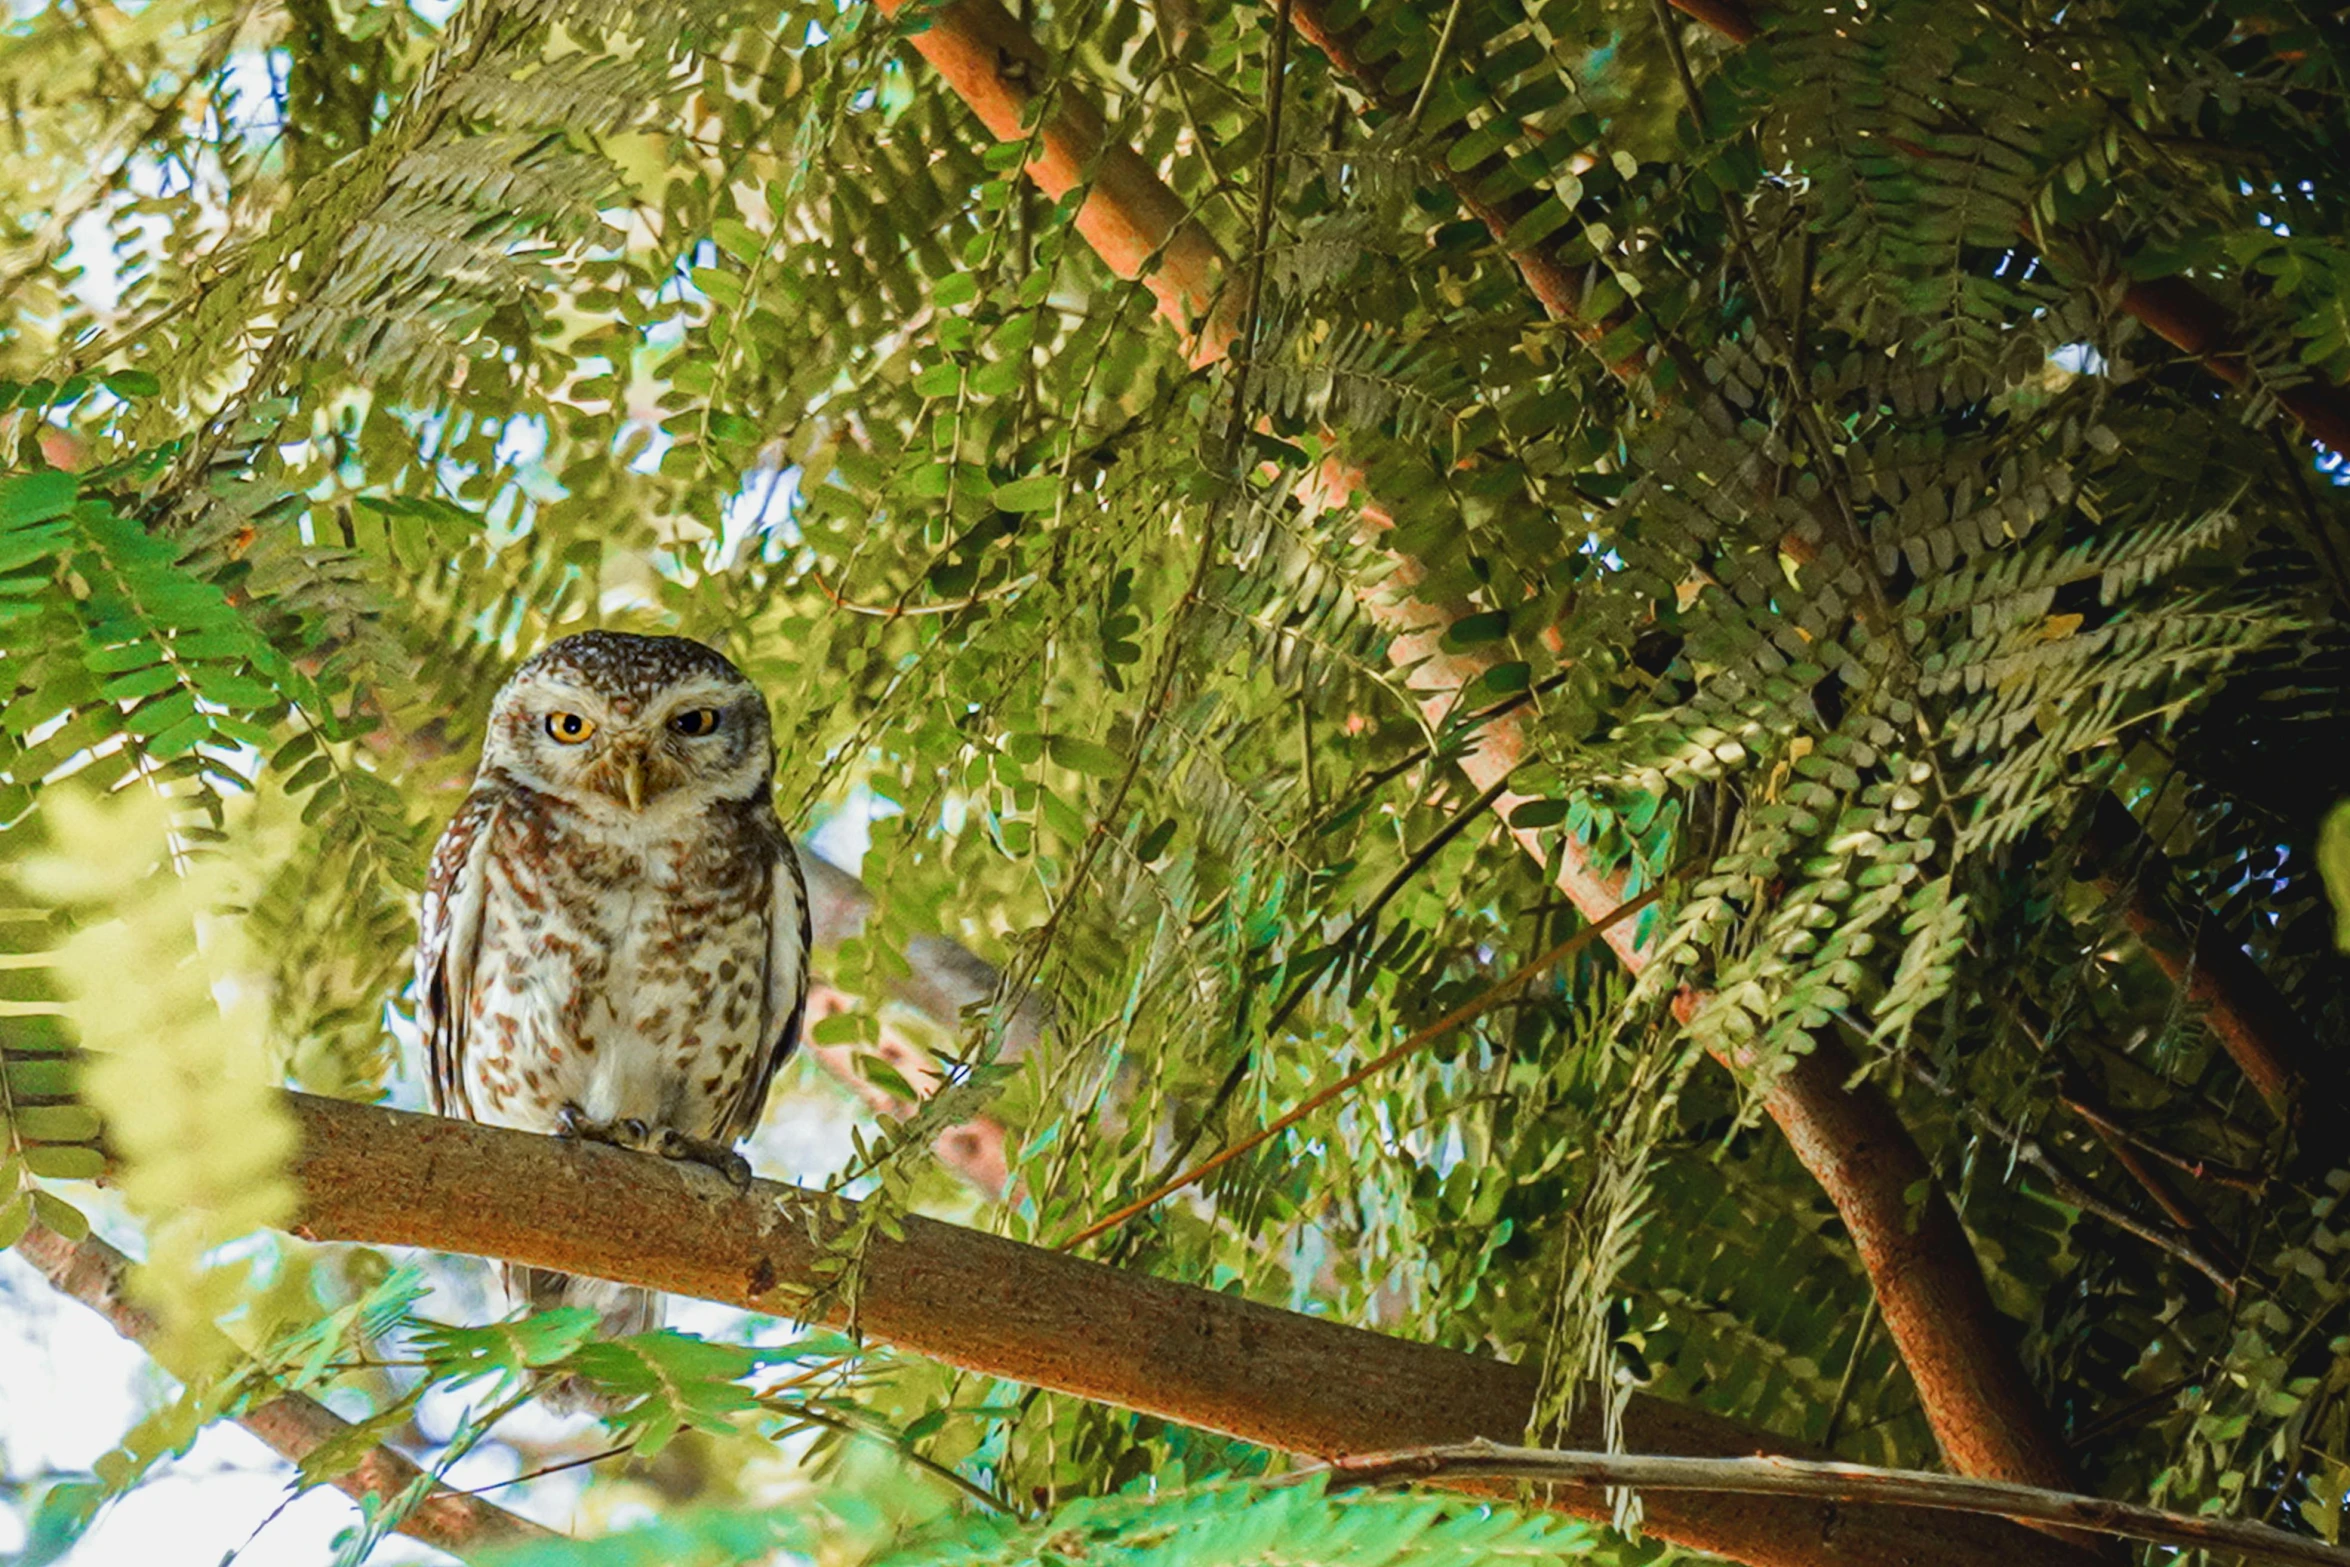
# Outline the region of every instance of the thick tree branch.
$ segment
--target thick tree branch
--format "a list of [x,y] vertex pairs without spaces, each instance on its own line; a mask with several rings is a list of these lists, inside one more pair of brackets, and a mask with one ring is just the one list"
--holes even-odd
[[[1053,89],[1054,66],[1028,29],[993,0],[956,0],[921,13],[924,26],[907,40],[962,97],[998,141],[1031,144],[1026,171],[1042,192],[1056,200],[1083,184],[1088,192],[1074,222],[1079,233],[1118,277],[1142,280],[1198,365],[1218,362],[1230,349],[1239,318],[1239,299],[1221,296],[1225,259],[1215,241],[1132,148],[1108,142],[1104,119],[1083,92]],[[909,0],[877,0],[884,15],[897,16]],[[1042,118],[1032,129],[1023,119],[1043,99]]]
[[[1856,1066],[1839,1045],[1826,1040],[1814,1054],[1794,1063],[1770,1089],[1765,1105],[1836,1205],[1855,1243],[1945,1454],[1965,1472],[2063,1488],[2073,1480],[2068,1458],[2020,1365],[1955,1214],[1930,1179],[1930,1169],[1880,1088],[1850,1081]],[[1064,83],[1038,135],[1046,154],[1031,165],[1094,171],[1088,207],[1110,264],[1182,250],[1183,266],[1152,274],[1165,314],[1187,326],[1218,310],[1223,260],[1206,234],[1167,215],[1181,213],[1181,202],[1146,165],[1103,149],[1099,114],[1073,108],[1079,95]],[[997,135],[1008,136],[1020,125],[1036,86],[1041,52],[991,0],[959,0],[933,13],[931,29],[913,40],[929,59],[954,61],[947,79]],[[1392,632],[1389,653],[1434,718],[1447,715],[1485,663],[1443,651],[1440,637],[1457,613],[1412,597],[1424,576],[1416,562],[1399,558],[1396,572],[1364,601]],[[1498,786],[1530,749],[1521,716],[1512,712],[1484,726],[1460,766],[1481,790]],[[1559,886],[1592,919],[1624,901],[1620,881],[1597,872],[1570,834],[1560,842]],[[1308,478],[1317,499],[1341,505],[1360,487],[1360,476],[1331,464]],[[1210,363],[1230,338],[1229,330],[1202,334],[1194,341],[1194,363]],[[923,45],[933,34],[993,40],[998,53],[982,58],[968,46]],[[1628,926],[1609,933],[1620,956],[1635,969],[1646,959]],[[1526,851],[1547,864],[1555,845],[1533,829],[1511,829]],[[1504,789],[1494,804],[1505,822],[1524,798]],[[1301,28],[1314,9],[1310,1],[1292,7]]]
[[[870,1337],[968,1370],[1104,1402],[1301,1455],[1325,1459],[1414,1445],[1514,1438],[1530,1419],[1539,1380],[1535,1370],[1414,1343],[911,1216],[898,1239],[876,1236],[863,1256],[854,1325]],[[302,1194],[298,1232],[312,1239],[407,1245],[511,1260],[780,1314],[801,1311],[828,1280],[826,1241],[845,1227],[854,1205],[768,1182],[738,1193],[712,1173],[614,1149],[290,1094],[302,1141],[291,1173]],[[1993,1520],[1922,1521],[1897,1509],[1674,1492],[1650,1500],[1645,1523],[1660,1538],[1764,1567],[1980,1567],[2083,1567],[2090,1558],[2069,1544]],[[1644,1396],[1632,1402],[1625,1440],[1644,1450],[1719,1457],[1789,1448],[1769,1433]],[[1553,1505],[1596,1520],[1611,1515],[1603,1491],[1563,1488]]]
[[[130,1260],[115,1247],[93,1236],[77,1242],[35,1223],[15,1248],[61,1292],[100,1315],[123,1337],[153,1352],[162,1335],[152,1314],[131,1301],[124,1286]],[[556,1533],[480,1498],[436,1485],[398,1527],[400,1532],[463,1558],[502,1544],[561,1538]],[[237,1421],[280,1455],[297,1462],[348,1432],[350,1425],[307,1394],[288,1393],[238,1415]],[[425,1471],[390,1447],[378,1446],[350,1471],[330,1483],[355,1500],[389,1501],[420,1479]]]
[[2074,1493],[1931,1473],[1778,1457],[1703,1458],[1511,1448],[1475,1443],[1342,1459],[1328,1466],[1334,1483],[1382,1484],[1413,1480],[1482,1478],[1633,1487],[1645,1492],[1693,1489],[1753,1495],[1800,1496],[1844,1503],[1870,1503],[2025,1519],[2173,1546],[2243,1552],[2255,1561],[2350,1567],[2350,1550],[2256,1522],[2185,1514]]

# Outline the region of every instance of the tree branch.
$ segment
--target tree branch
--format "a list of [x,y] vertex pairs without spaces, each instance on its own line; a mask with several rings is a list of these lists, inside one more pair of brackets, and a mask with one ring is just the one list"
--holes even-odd
[[1351,1457],[1327,1466],[1334,1483],[1385,1484],[1418,1480],[1476,1478],[1633,1487],[1645,1491],[1700,1490],[1752,1495],[1791,1496],[2026,1519],[2166,1545],[2244,1553],[2259,1561],[2350,1567],[2350,1550],[2252,1521],[2191,1515],[2074,1493],[1924,1472],[1773,1456],[1708,1458],[1513,1448],[1474,1443]]
[[2280,1119],[2295,1123],[2310,1100],[2329,1119],[2350,1113],[2350,1087],[2339,1072],[2330,1070],[2314,1040],[2264,973],[2216,919],[2206,915],[2188,936],[2171,910],[2164,889],[2172,881],[2168,863],[2125,806],[2107,794],[2097,800],[2084,854],[2100,892],[2120,903],[2125,924],[2164,975],[2183,990],[2216,1039]]
[[[1330,1458],[1420,1444],[1516,1437],[1533,1414],[1536,1370],[1410,1342],[911,1216],[896,1239],[876,1234],[862,1257],[854,1325],[868,1336],[963,1369],[1103,1402],[1307,1457]],[[287,1096],[302,1138],[291,1172],[303,1196],[297,1232],[310,1239],[421,1246],[604,1278],[772,1313],[798,1312],[833,1279],[826,1245],[853,1221],[854,1204],[767,1181],[739,1193],[713,1173],[615,1149],[301,1095]],[[1766,1567],[1980,1567],[2084,1567],[2091,1558],[2065,1542],[1991,1520],[1922,1524],[1896,1509],[1688,1493],[1657,1497],[1647,1508],[1647,1528],[1671,1542]],[[1719,1457],[1793,1447],[1754,1428],[1643,1395],[1627,1414],[1626,1440],[1646,1450]],[[1570,1488],[1551,1505],[1594,1520],[1611,1516],[1604,1491]],[[831,1305],[827,1321],[847,1322],[846,1303]],[[1596,1438],[1593,1419],[1573,1439]]]
[[[153,1316],[129,1299],[124,1284],[130,1261],[121,1251],[95,1236],[76,1242],[36,1222],[18,1242],[15,1248],[61,1292],[103,1317],[121,1336],[152,1352],[161,1335]],[[399,1532],[464,1558],[496,1546],[562,1538],[555,1532],[475,1496],[435,1484],[417,1507],[398,1526]],[[290,1392],[238,1415],[238,1422],[283,1457],[296,1462],[347,1433],[351,1426],[309,1395]],[[387,1446],[377,1446],[353,1469],[330,1482],[354,1500],[388,1502],[425,1475],[413,1461]]]

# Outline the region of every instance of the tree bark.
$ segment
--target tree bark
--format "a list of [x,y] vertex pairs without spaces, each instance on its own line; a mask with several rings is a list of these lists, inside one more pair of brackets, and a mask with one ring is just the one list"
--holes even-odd
[[[128,1299],[124,1282],[130,1262],[122,1252],[95,1236],[76,1242],[36,1222],[15,1246],[58,1290],[101,1316],[123,1337],[152,1351],[162,1335],[154,1316]],[[470,1557],[494,1547],[561,1538],[557,1533],[482,1499],[435,1484],[424,1499],[398,1526],[399,1532],[460,1557]],[[288,1393],[237,1416],[238,1422],[281,1456],[297,1462],[348,1432],[350,1425],[307,1394]],[[351,1471],[330,1482],[355,1501],[389,1502],[425,1473],[397,1450],[378,1445]]]
[[[970,1371],[1104,1402],[1300,1455],[1324,1459],[1410,1446],[1517,1437],[1529,1420],[1539,1380],[1535,1370],[1419,1344],[916,1217],[903,1219],[899,1239],[875,1234],[863,1256],[853,1324],[866,1335]],[[856,1205],[764,1181],[740,1193],[710,1172],[620,1150],[302,1095],[287,1096],[302,1136],[291,1174],[302,1194],[296,1232],[310,1239],[428,1247],[604,1278],[772,1313],[800,1313],[830,1275],[817,1266]],[[1899,1509],[1676,1492],[1647,1499],[1646,1528],[1666,1540],[1764,1567],[1980,1567],[2084,1567],[2092,1558],[2065,1542],[1987,1519],[1922,1520]],[[1641,1449],[1706,1457],[1791,1449],[1762,1431],[1653,1398],[1634,1398],[1625,1437]],[[1562,1487],[1552,1505],[1595,1520],[1611,1516],[1603,1492]],[[822,1319],[847,1325],[849,1312],[836,1299]]]

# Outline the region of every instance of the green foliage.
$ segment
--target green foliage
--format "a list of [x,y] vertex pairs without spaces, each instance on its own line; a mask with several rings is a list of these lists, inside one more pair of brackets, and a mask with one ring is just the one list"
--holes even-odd
[[[1629,896],[1686,872],[1637,929],[1658,960],[1631,986],[1597,950],[1132,1224],[1104,1252],[1122,1264],[1552,1370],[1545,1421],[1646,1388],[1858,1456],[1923,1465],[1935,1452],[1835,1213],[1759,1114],[1774,1074],[1833,1032],[1914,1129],[2096,1486],[2334,1529],[2350,1440],[2330,1121],[2275,1122],[2151,952],[2089,824],[2103,799],[2143,828],[2177,924],[2217,930],[2271,978],[2314,1060],[2338,1059],[2350,1027],[2326,897],[2349,666],[2341,468],[2312,464],[2276,400],[2350,367],[2339,32],[2314,15],[2110,0],[1975,10],[1901,0],[1780,8],[1742,49],[1621,0],[1338,0],[1324,16],[1361,78],[1296,44],[1265,184],[1270,8],[1030,7],[1050,67],[1031,85],[1088,100],[1258,291],[1248,380],[1188,363],[1143,284],[1114,275],[1027,177],[1047,116],[995,144],[905,46],[929,11],[570,1],[250,8],[200,0],[123,17],[58,5],[7,24],[0,168],[0,823],[0,1225],[173,1224],[166,1192],[122,1210],[69,1184],[96,1173],[90,1105],[130,1115],[196,1031],[110,1050],[111,1088],[71,1054],[57,963],[76,920],[21,873],[72,835],[79,791],[161,797],[178,856],[148,915],[233,900],[246,1040],[288,1081],[358,1097],[414,1093],[391,1033],[424,851],[472,765],[490,692],[520,654],[587,623],[685,631],[725,647],[773,697],[787,815],[869,828],[866,922],[823,961],[854,1006],[819,1027],[892,1096],[911,1083],[872,1051],[885,1024],[938,1045],[949,1091],[808,1161],[887,1233],[915,1208],[1048,1245],[1484,990],[1577,927],[1553,874],[1570,855]],[[499,1416],[544,1378],[582,1376],[627,1403],[587,1509],[710,1504],[603,1547],[617,1559],[737,1560],[782,1541],[769,1437],[812,1452],[832,1508],[887,1466],[925,1499],[839,1524],[865,1554],[1171,1550],[1179,1517],[1275,1555],[1359,1529],[1444,1550],[1565,1549],[1523,1520],[1231,1486],[1136,1500],[1138,1475],[1264,1470],[1239,1443],[838,1343],[781,1350],[666,1336],[601,1346],[563,1315],[507,1322],[452,1272],[470,1327],[432,1327],[364,1254],[216,1300],[255,1367],[366,1407],[362,1436],[429,1427],[439,1462],[502,1445],[567,1462]],[[2233,331],[2232,393],[2133,317],[2126,289],[2192,277]],[[209,1382],[159,1413],[86,1499],[130,1483],[258,1384]],[[956,1121],[986,1113],[1008,1138],[1012,1192],[974,1194],[929,1157]],[[1508,835],[1453,767],[1507,720],[1522,742]],[[1536,251],[1581,295],[1577,323],[1545,316],[1515,262]],[[929,1515],[986,1497],[1040,1512],[996,1535]],[[794,1127],[859,1112],[811,1075],[790,1076]],[[946,937],[986,959],[948,1001],[924,989]],[[1359,475],[1378,516],[1298,485],[1328,463]],[[2137,1234],[2057,1199],[2051,1167],[2135,1222]],[[2139,1172],[2152,1160],[2200,1225],[2181,1228]],[[1400,595],[1435,609],[1415,646],[1389,613]],[[860,1288],[855,1234],[837,1256],[841,1302]]]
[[[45,957],[64,996],[60,1007],[89,1056],[71,1101],[14,1113],[19,1134],[50,1143],[96,1142],[102,1120],[114,1167],[109,1177],[128,1207],[146,1222],[147,1253],[133,1285],[161,1322],[158,1356],[188,1376],[212,1372],[212,1323],[242,1301],[250,1288],[248,1268],[210,1256],[222,1245],[290,1217],[294,1195],[282,1168],[294,1145],[294,1127],[269,1079],[258,1028],[258,996],[241,1005],[219,1003],[245,980],[239,928],[219,915],[232,894],[220,860],[178,877],[158,862],[170,853],[164,805],[141,790],[103,807],[69,792],[51,796],[44,814],[52,840],[47,853],[21,862],[18,874],[27,891],[71,913],[81,927]],[[9,1074],[27,1088],[29,1061]]]
[[1077,1501],[1034,1521],[972,1518],[891,1540],[872,1508],[839,1504],[756,1516],[722,1513],[680,1517],[590,1543],[537,1546],[499,1554],[500,1567],[624,1567],[636,1563],[729,1564],[779,1550],[882,1567],[1025,1567],[1077,1557],[1135,1567],[1221,1567],[1275,1561],[1330,1567],[1461,1567],[1480,1562],[1550,1563],[1583,1558],[1592,1539],[1589,1525],[1503,1507],[1360,1493],[1328,1496],[1318,1481],[1267,1489],[1228,1481],[1183,1487],[1179,1473],[1146,1490]]

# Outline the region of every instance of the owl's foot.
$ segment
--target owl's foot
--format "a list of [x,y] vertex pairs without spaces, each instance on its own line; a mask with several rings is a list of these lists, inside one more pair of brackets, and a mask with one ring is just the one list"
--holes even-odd
[[751,1167],[746,1159],[729,1144],[713,1139],[698,1138],[664,1127],[654,1133],[651,1151],[669,1159],[700,1164],[717,1172],[738,1191],[749,1190],[753,1177]]
[[589,1117],[581,1106],[574,1102],[566,1102],[556,1113],[556,1136],[575,1140],[602,1144],[640,1153],[658,1152],[655,1146],[658,1134],[640,1119],[631,1117],[600,1120]]
[[751,1166],[731,1145],[712,1139],[695,1137],[667,1127],[652,1127],[634,1116],[603,1121],[590,1118],[577,1103],[567,1103],[557,1112],[557,1135],[654,1155],[675,1161],[701,1164],[717,1172],[738,1190],[747,1190],[752,1180]]

